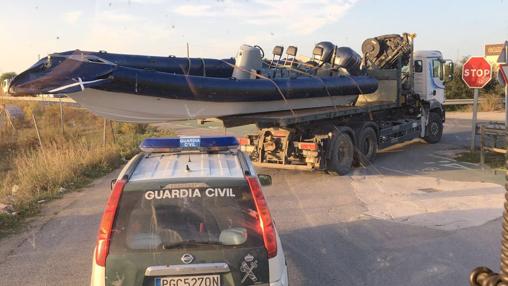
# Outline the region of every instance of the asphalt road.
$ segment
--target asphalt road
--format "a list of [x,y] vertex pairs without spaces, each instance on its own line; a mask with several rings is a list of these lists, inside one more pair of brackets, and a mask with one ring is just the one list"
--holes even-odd
[[[453,154],[469,146],[470,122],[461,114],[449,115],[442,141],[434,146],[417,141],[383,151],[370,167],[354,169],[350,176],[335,177],[319,173],[263,169],[258,172],[272,174],[274,185],[265,190],[288,260],[291,285],[405,285],[436,285],[459,286],[467,285],[468,272],[477,265],[485,265],[497,270],[499,253],[500,219],[503,197],[503,175],[492,170],[481,170],[477,165],[458,162],[453,159]],[[41,215],[31,220],[24,232],[0,240],[0,285],[87,285],[91,269],[91,256],[97,228],[104,204],[109,194],[109,182],[114,173],[77,192],[66,194],[64,198],[46,204]],[[176,126],[178,133],[224,133],[215,126],[206,129],[194,130],[187,123]],[[495,114],[488,119],[501,119],[503,115]],[[228,130],[233,133],[245,130]]]

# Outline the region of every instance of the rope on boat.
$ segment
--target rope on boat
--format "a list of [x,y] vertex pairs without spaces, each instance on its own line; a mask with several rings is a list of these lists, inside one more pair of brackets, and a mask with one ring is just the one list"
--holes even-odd
[[82,81],[80,77],[76,80],[79,82],[77,82],[59,87],[48,91],[50,93],[55,93],[69,88],[74,87],[79,85],[82,91],[84,90],[85,86],[85,85],[90,84],[97,82],[103,81],[105,79],[101,79],[89,81]]
[[188,56],[187,58],[188,62],[188,68],[186,72],[185,71],[185,75],[189,75],[190,74],[191,66],[191,60]]
[[206,64],[204,59],[202,58],[199,59],[202,61],[203,67],[203,77],[206,77]]
[[298,73],[298,72],[308,76],[312,78],[318,79],[323,85],[324,88],[327,94],[328,95],[333,106],[335,111],[337,111],[337,105],[334,103],[333,98],[326,84],[323,80],[323,79],[319,77],[309,73],[296,69],[295,69],[291,66],[287,67],[290,71],[294,71]]
[[295,111],[291,108],[291,106],[288,101],[286,97],[276,82],[269,78],[255,72],[247,70],[241,67],[236,66],[223,60],[220,60],[225,63],[229,66],[234,68],[238,68],[243,71],[260,78],[265,79],[273,83],[276,89],[281,96],[284,101],[287,105],[289,109],[293,116],[297,116],[296,115]]

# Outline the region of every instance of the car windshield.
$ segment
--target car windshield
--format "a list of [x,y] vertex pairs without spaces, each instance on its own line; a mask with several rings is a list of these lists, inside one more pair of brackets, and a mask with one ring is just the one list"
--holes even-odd
[[[120,201],[118,213],[113,229],[112,246],[111,250],[113,254],[126,251],[151,250],[216,246],[229,247],[262,247],[263,243],[260,233],[258,217],[248,186],[230,185],[226,184],[221,187],[188,187],[130,191],[124,193]],[[231,239],[239,239],[232,243]]]

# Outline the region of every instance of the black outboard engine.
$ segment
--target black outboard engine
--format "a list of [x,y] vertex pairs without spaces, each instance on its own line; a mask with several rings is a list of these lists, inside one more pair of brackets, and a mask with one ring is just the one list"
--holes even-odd
[[348,47],[339,47],[335,49],[334,61],[333,65],[344,69],[351,75],[361,75],[361,66],[362,60],[361,56],[352,49]]
[[[315,46],[313,54],[314,54],[314,60],[315,60],[319,61],[319,65],[321,66],[326,63],[330,63],[332,62],[332,58],[334,55],[334,50],[337,46],[332,43],[327,41],[322,41],[324,42],[317,43]],[[316,52],[320,50],[320,55]]]
[[349,47],[338,47],[334,44],[328,41],[324,41],[315,45],[313,52],[313,59],[316,65],[316,60],[319,67],[324,69],[328,71],[332,71],[336,72],[340,70],[350,75],[361,75],[361,68],[362,60],[361,56]]

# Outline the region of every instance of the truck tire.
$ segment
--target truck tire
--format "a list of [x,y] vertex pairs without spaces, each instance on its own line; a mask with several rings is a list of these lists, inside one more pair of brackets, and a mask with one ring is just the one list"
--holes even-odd
[[438,112],[430,112],[429,115],[429,121],[426,127],[425,137],[423,139],[427,142],[431,144],[433,144],[439,142],[442,136],[443,128],[443,124],[441,116]]
[[333,136],[330,143],[329,147],[330,157],[327,162],[327,173],[334,175],[345,175],[351,171],[354,154],[354,145],[352,140],[350,136],[346,133],[345,133],[338,130],[333,132]]
[[357,166],[368,166],[374,160],[377,153],[378,148],[377,135],[375,131],[372,127],[364,127],[360,132],[358,136],[358,148],[355,153],[355,159],[354,164]]

